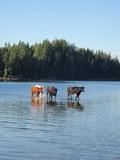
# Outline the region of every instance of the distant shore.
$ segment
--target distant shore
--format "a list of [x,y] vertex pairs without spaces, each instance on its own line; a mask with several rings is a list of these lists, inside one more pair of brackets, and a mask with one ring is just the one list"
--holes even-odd
[[10,77],[4,78],[6,77],[0,77],[0,82],[11,82],[9,81],[14,82],[24,82],[22,81],[27,82],[46,82],[50,81],[48,82],[57,81],[120,81],[120,79],[113,79],[115,78],[107,79],[98,79],[100,78],[92,79],[50,79],[52,78],[48,79],[28,79],[17,77]]
[[10,77],[4,78],[6,77],[0,77],[0,81],[24,81],[26,80],[18,77]]

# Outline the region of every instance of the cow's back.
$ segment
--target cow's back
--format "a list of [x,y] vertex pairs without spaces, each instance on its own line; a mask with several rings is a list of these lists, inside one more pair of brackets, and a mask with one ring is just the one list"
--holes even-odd
[[71,94],[77,93],[80,92],[80,87],[75,86],[73,87],[68,87],[67,92]]
[[40,90],[38,87],[33,86],[31,89],[32,94],[33,93],[37,93],[41,91]]
[[52,86],[50,87],[48,86],[46,90],[47,92],[47,94],[52,95],[56,95],[57,93],[57,89],[56,88]]

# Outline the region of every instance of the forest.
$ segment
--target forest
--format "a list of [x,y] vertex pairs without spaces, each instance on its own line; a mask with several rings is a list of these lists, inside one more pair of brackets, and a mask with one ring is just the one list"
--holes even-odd
[[15,77],[18,79],[25,80],[120,80],[120,63],[117,57],[112,57],[110,53],[104,53],[106,52],[100,50],[96,51],[84,48],[80,48],[75,46],[75,44],[71,44],[65,40],[63,39],[57,39],[52,41],[46,40],[42,41],[41,43],[37,43],[33,45],[28,44],[30,43],[25,43],[21,41],[19,43],[10,45],[11,44],[7,43],[2,47],[0,47],[0,77],[6,78],[10,78]]

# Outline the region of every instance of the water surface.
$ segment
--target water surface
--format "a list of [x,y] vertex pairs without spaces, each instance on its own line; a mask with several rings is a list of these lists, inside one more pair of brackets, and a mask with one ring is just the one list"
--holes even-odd
[[[81,81],[71,81],[69,82],[65,81],[59,82],[36,82],[0,82],[0,160],[19,160],[23,159],[28,160],[64,160],[111,160],[116,160],[120,159],[120,89],[120,82],[97,82],[91,81],[87,82]],[[47,101],[46,96],[40,98],[35,100],[31,100],[31,86],[37,84],[41,84],[46,86],[51,85],[58,87],[58,94],[56,100],[51,101]],[[66,90],[68,86],[74,86],[85,86],[85,92],[81,94],[79,102],[74,101],[67,101],[67,95]]]

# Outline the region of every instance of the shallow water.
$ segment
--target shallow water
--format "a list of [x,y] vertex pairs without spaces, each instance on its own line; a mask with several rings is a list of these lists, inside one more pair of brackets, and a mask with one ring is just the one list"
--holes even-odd
[[[120,82],[114,82],[74,81],[66,82],[68,81],[56,82],[39,82],[35,83],[31,82],[0,82],[0,160],[19,160],[23,159],[28,160],[50,160],[48,159],[55,160],[98,160],[119,160],[120,158],[120,88]],[[51,85],[58,87],[58,94],[56,100],[51,101],[47,101],[46,96],[41,97],[37,99],[32,100],[30,90],[31,92],[31,86],[37,84],[41,84],[46,86]],[[85,86],[85,92],[81,94],[79,102],[74,101],[67,101],[67,95],[66,90],[68,86],[74,86]]]

